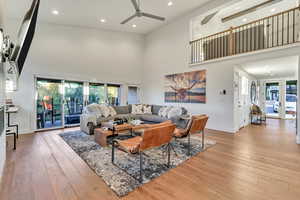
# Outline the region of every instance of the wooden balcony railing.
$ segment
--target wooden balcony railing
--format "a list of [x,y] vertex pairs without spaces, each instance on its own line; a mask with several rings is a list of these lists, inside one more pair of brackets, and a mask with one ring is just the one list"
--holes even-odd
[[219,58],[241,54],[255,51],[265,49],[287,45],[298,42],[299,40],[300,20],[299,16],[300,12],[300,6],[292,9],[264,18],[237,27],[233,27],[225,31],[221,32],[202,38],[190,42],[191,56],[191,64],[201,63],[202,62]]

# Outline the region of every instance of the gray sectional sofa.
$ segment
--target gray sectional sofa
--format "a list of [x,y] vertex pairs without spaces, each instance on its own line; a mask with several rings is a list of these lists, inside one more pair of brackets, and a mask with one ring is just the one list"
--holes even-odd
[[189,121],[182,117],[183,116],[187,115],[188,113],[186,109],[182,107],[182,115],[180,116],[174,116],[169,119],[167,117],[163,117],[159,116],[159,110],[165,106],[154,105],[150,105],[151,107],[152,114],[132,114],[132,107],[131,105],[125,106],[117,106],[113,107],[116,112],[116,115],[107,117],[103,117],[98,111],[98,110],[94,108],[92,108],[92,105],[85,107],[81,116],[80,125],[81,131],[82,131],[88,134],[92,134],[94,133],[94,129],[98,127],[101,127],[101,123],[116,119],[138,119],[142,121],[147,124],[159,123],[163,122],[167,120],[170,120],[178,126],[176,127],[185,128],[188,122]]

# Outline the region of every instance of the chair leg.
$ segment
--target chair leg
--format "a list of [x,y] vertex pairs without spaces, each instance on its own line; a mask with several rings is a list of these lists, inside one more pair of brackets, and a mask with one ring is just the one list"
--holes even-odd
[[12,133],[14,134],[14,150],[16,150],[16,133]]
[[205,137],[204,133],[205,134],[203,129],[202,134],[202,150],[204,150],[205,146],[205,142],[204,139],[205,141]]
[[190,147],[191,149],[190,145],[191,147],[190,142],[190,134],[188,134],[188,155],[189,157],[191,153],[190,152],[191,150]]
[[113,140],[112,145],[112,158],[111,159],[113,160],[111,160],[114,165],[115,151],[115,143]]
[[143,181],[143,153],[142,152],[138,153],[140,154],[140,183],[144,182]]
[[[167,165],[169,169],[170,165],[170,156],[171,144],[168,144],[168,148],[167,146],[168,150],[167,148],[168,154],[168,164]],[[176,153],[176,152],[175,151],[175,153]]]

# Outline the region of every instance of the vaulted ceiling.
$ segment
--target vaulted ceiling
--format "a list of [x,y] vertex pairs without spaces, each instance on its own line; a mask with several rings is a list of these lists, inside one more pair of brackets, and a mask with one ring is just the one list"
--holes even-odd
[[[162,22],[146,18],[138,18],[125,25],[121,25],[120,22],[133,14],[135,10],[134,9],[131,0],[41,0],[39,22],[51,23],[63,25],[68,25],[75,26],[107,29],[119,31],[134,32],[144,34],[148,33],[171,20],[195,9],[208,2],[210,0],[172,0],[173,5],[168,7],[168,4],[171,0],[141,0],[141,8],[146,12],[148,12],[166,17],[166,21]],[[8,0],[6,4],[7,8],[7,15],[9,19],[15,19],[20,21],[33,0]],[[58,15],[52,14],[53,10],[58,11]],[[101,22],[101,19],[105,19],[105,23]],[[131,27],[134,23],[136,27]]]

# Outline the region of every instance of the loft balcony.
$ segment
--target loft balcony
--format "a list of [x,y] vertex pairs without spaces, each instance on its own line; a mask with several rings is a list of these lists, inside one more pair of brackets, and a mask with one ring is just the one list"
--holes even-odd
[[300,7],[295,7],[295,8],[284,11],[271,16],[260,19],[240,26],[234,27],[224,31],[195,40],[190,42],[190,64],[198,64],[203,62],[236,55],[267,49],[289,45],[296,43],[300,41],[299,35],[300,29],[300,19],[299,15],[300,11]]

